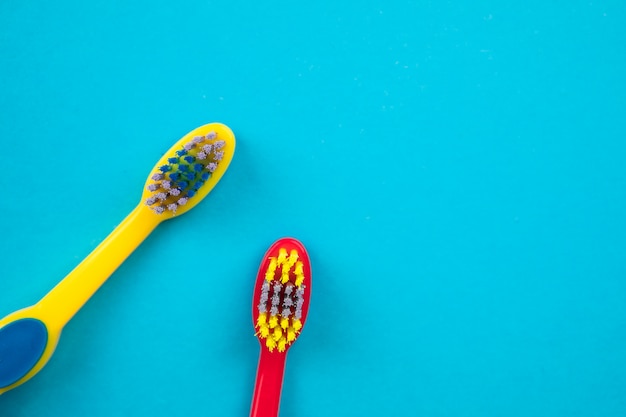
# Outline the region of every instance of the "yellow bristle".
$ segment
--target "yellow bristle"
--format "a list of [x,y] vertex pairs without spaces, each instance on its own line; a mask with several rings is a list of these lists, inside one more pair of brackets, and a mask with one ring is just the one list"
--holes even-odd
[[297,275],[302,275],[303,273],[303,263],[300,261],[299,260],[296,264],[294,272]]
[[296,337],[296,333],[294,329],[290,327],[287,331],[287,339],[289,342],[293,342],[294,341]]
[[269,327],[266,325],[262,325],[264,326],[260,326],[259,331],[259,336],[262,338],[267,338],[269,335]]
[[277,327],[278,323],[278,317],[274,315],[272,315],[269,320],[269,327],[271,328],[273,328]]
[[274,279],[274,275],[277,267],[277,262],[276,258],[272,257],[271,256],[270,261],[267,270],[265,274],[265,280],[269,282],[270,282]]
[[283,317],[280,322],[280,326],[282,329],[286,329],[289,325],[289,319],[285,317]]
[[293,265],[289,263],[289,260],[286,260],[282,267],[282,271],[281,282],[284,284],[289,281],[289,276],[290,270]]
[[286,249],[282,248],[279,249],[279,254],[277,259],[277,263],[278,265],[282,265],[286,260],[288,255]]
[[273,341],[275,340],[271,338],[267,338],[266,341],[266,346],[269,350],[271,353],[276,346],[276,341]]
[[287,342],[285,338],[283,336],[277,343],[278,350],[279,352],[283,352],[286,350],[286,346]]
[[298,319],[294,319],[292,325],[295,331],[298,332],[302,329],[302,322]]
[[277,262],[276,258],[272,257],[270,257],[270,263],[269,263],[267,271],[269,272],[273,272],[275,271],[277,266]]
[[290,265],[294,265],[298,259],[299,257],[298,252],[294,249],[292,250],[291,250],[288,262]]
[[304,280],[304,275],[302,274],[297,274],[296,276],[295,285],[298,287],[300,287],[302,284]]
[[272,338],[276,341],[278,341],[282,336],[282,329],[279,327],[275,327],[273,333]]
[[257,319],[257,327],[260,327],[266,325],[266,313],[260,313]]

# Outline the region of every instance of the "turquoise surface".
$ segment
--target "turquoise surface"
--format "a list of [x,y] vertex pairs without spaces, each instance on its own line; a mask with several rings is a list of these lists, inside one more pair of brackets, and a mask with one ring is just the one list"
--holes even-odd
[[355,2],[133,1],[5,1],[0,1],[0,142],[3,158],[0,259],[0,316],[36,302],[97,245],[137,204],[145,179],[158,157],[186,132],[213,120],[228,124],[238,137],[238,148],[229,171],[208,198],[188,214],[160,226],[69,323],[49,364],[31,381],[0,397],[1,417],[200,416],[247,416],[249,410],[259,350],[251,321],[252,288],[261,256],[275,239],[287,235],[299,238],[309,249],[313,267],[313,298],[305,330],[289,352],[281,408],[281,416],[626,416],[626,170],[626,25],[626,7],[622,1],[371,1]]

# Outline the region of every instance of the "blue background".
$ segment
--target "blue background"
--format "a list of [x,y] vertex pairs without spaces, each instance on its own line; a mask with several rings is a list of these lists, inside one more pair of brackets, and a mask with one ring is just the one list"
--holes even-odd
[[274,240],[287,234],[299,238],[309,249],[313,267],[313,298],[308,322],[288,357],[281,409],[282,416],[626,416],[626,218],[626,116],[626,7],[622,1],[364,1],[360,2],[134,1],[0,1],[0,143],[2,151],[1,202],[0,316],[36,302],[97,245],[137,204],[145,179],[158,157],[185,133],[212,120],[229,124],[238,138],[238,149],[229,171],[208,198],[188,214],[160,226],[70,322],[50,363],[30,382],[0,397],[1,417],[148,416],[247,416],[249,410],[259,350],[251,322],[251,291],[261,256]]

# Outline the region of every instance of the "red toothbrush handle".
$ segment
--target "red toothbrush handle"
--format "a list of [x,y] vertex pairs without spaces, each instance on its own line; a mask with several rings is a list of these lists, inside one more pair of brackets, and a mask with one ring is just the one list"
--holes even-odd
[[250,417],[276,417],[278,416],[283,379],[286,360],[286,352],[269,352],[265,347],[261,347],[261,352],[258,367]]

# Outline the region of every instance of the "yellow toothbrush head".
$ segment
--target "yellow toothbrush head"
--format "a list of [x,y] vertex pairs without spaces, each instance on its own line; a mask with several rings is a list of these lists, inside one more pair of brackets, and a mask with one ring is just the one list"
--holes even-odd
[[182,138],[159,160],[149,176],[142,197],[143,202],[150,207],[155,214],[162,216],[164,220],[187,212],[206,196],[222,177],[233,157],[235,148],[235,138],[233,133],[227,126],[217,123],[212,123],[197,128],[190,132]]

